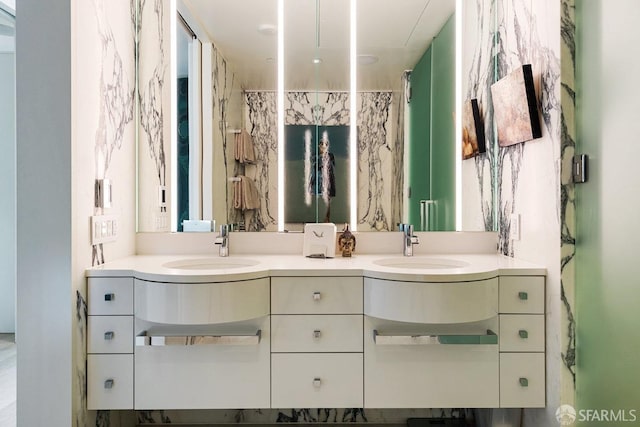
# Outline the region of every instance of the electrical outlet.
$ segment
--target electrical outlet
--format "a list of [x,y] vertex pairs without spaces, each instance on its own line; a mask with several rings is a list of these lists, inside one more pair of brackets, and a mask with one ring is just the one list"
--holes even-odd
[[118,220],[117,216],[111,215],[100,215],[96,216],[91,216],[91,244],[93,245],[110,242],[117,240],[118,224]]
[[155,231],[168,231],[169,225],[169,216],[167,212],[156,212],[155,214],[154,212]]
[[520,214],[512,214],[511,216],[510,227],[510,231],[511,239],[515,241],[519,241],[521,237],[521,218]]

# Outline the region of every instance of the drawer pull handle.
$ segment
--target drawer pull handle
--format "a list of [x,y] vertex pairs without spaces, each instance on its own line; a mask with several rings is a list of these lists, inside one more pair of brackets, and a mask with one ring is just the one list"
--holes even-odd
[[261,330],[258,330],[254,335],[205,335],[183,336],[170,336],[148,335],[146,330],[136,337],[136,346],[181,346],[204,345],[259,345],[261,338]]
[[519,292],[518,294],[518,298],[521,300],[525,301],[528,300],[528,293],[526,292]]
[[519,384],[523,387],[528,387],[528,379],[523,377],[522,377],[520,378],[519,379]]
[[488,329],[484,335],[386,335],[380,334],[377,330],[373,330],[373,337],[375,345],[458,345],[473,344],[494,345],[498,344],[498,336],[492,331]]
[[107,301],[114,301],[115,299],[115,294],[113,293],[108,293],[104,295],[104,300]]
[[321,331],[319,330],[314,330],[313,332],[313,336],[315,339],[319,339],[321,336]]
[[114,385],[114,380],[112,379],[107,379],[104,383],[104,388],[107,389],[112,389]]
[[313,292],[313,300],[315,301],[319,301],[321,298],[321,292],[315,291],[317,292]]
[[114,332],[112,331],[108,331],[104,333],[104,339],[107,340],[112,340],[114,337]]
[[526,330],[519,330],[519,334],[520,338],[525,339],[529,338],[528,337],[528,331]]
[[314,388],[320,388],[321,384],[321,379],[317,377],[313,379],[313,384]]

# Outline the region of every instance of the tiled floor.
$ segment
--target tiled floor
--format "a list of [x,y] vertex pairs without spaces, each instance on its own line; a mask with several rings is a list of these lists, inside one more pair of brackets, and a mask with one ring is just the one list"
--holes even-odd
[[0,334],[0,427],[16,427],[16,347],[13,334]]

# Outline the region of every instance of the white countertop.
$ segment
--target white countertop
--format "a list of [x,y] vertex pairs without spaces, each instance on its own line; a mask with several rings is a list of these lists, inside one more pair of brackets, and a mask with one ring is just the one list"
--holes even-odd
[[[142,255],[127,257],[85,270],[87,277],[133,277],[144,280],[160,282],[185,283],[208,283],[247,280],[265,277],[290,276],[360,276],[390,280],[430,282],[470,281],[509,275],[546,275],[546,269],[538,265],[497,254],[433,254],[404,257],[400,254],[383,254],[355,255],[350,258],[315,259],[306,258],[301,255],[231,255],[223,259],[216,255],[191,254],[193,255]],[[209,260],[218,261],[251,260],[256,261],[255,265],[230,268],[194,269],[168,268],[163,264],[184,260]],[[377,261],[388,259],[400,262],[457,262],[465,265],[462,267],[430,268],[402,268],[379,265]]]

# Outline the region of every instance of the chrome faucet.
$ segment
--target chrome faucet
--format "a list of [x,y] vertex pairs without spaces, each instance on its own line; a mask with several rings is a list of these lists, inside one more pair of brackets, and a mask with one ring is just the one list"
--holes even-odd
[[403,233],[403,238],[404,242],[403,249],[403,256],[413,256],[413,245],[420,243],[418,237],[413,234],[414,227],[410,224],[399,224],[400,229]]
[[219,257],[227,257],[229,254],[229,229],[227,224],[221,224],[220,227],[220,231],[218,235],[215,240],[215,245],[220,245],[219,250]]

